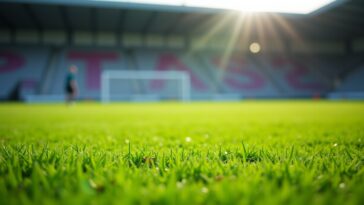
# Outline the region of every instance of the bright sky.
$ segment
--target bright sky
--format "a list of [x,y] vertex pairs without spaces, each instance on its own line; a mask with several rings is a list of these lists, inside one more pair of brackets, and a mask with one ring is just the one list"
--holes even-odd
[[236,10],[244,12],[273,12],[292,13],[307,14],[338,0],[98,0],[101,1],[108,1],[134,3],[152,4],[156,4],[176,6],[198,7],[209,8],[216,8]]

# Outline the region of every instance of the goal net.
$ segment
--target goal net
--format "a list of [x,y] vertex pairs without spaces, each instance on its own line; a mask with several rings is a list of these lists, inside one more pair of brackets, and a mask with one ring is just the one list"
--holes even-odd
[[101,101],[105,103],[113,101],[153,101],[166,99],[171,100],[190,101],[190,78],[188,73],[183,71],[124,71],[106,70],[102,72],[101,79]]

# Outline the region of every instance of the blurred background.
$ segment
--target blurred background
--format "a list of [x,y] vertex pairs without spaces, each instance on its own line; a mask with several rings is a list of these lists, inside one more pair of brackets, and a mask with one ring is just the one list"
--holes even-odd
[[261,1],[227,0],[223,1],[203,0],[63,0],[0,0],[0,100],[5,101],[46,102],[64,102],[64,82],[68,67],[75,64],[79,69],[76,77],[79,88],[78,100],[108,101],[208,100],[215,101],[227,100],[293,98],[364,99],[364,0]]

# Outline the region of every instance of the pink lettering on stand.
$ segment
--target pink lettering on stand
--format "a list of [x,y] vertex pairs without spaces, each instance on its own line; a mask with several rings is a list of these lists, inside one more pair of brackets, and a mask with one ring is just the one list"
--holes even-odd
[[[224,78],[224,82],[230,87],[239,90],[255,90],[260,89],[265,86],[265,81],[264,77],[260,75],[261,74],[251,69],[246,69],[250,67],[249,66],[245,61],[239,58],[234,57],[230,59],[228,65],[226,69],[226,74]],[[221,58],[214,58],[213,60],[214,64],[218,67],[220,67],[221,63]],[[243,82],[241,78],[247,78],[248,80],[247,82]]]
[[0,65],[0,73],[12,72],[15,71],[25,65],[26,60],[20,55],[15,53],[9,52],[0,52],[0,59],[2,59],[6,62],[4,64]]
[[[194,74],[192,73],[191,69],[190,69],[178,59],[175,55],[171,54],[162,54],[159,58],[155,69],[158,71],[166,71],[170,70],[183,71],[187,72],[190,75],[192,88],[196,89],[197,90],[206,90],[207,88],[205,84]],[[153,90],[158,90],[162,89],[165,84],[165,81],[161,80],[153,80],[150,85]]]
[[68,54],[68,59],[71,60],[77,60],[84,61],[86,69],[86,83],[87,89],[94,90],[99,90],[100,88],[100,79],[102,67],[102,62],[105,61],[115,61],[119,58],[118,57],[117,53],[113,52],[89,52],[73,51]]
[[305,66],[297,62],[282,58],[277,58],[273,60],[273,64],[276,69],[280,69],[285,68],[289,66],[287,71],[284,76],[285,80],[287,81],[289,85],[296,89],[303,90],[318,90],[322,89],[322,85],[318,82],[305,82],[303,81],[304,77],[308,76],[310,73],[309,69]]

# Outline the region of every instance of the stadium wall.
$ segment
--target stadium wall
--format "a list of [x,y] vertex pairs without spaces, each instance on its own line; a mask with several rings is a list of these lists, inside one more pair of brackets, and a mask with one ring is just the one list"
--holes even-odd
[[[70,35],[66,32],[61,30],[45,30],[41,32],[30,29],[18,29],[14,31],[0,30],[0,58],[3,63],[0,70],[1,74],[0,78],[4,88],[0,95],[0,99],[19,99],[24,100],[31,96],[48,96],[44,99],[63,100],[63,79],[68,65],[75,64],[80,67],[79,80],[81,91],[80,98],[98,100],[100,96],[99,83],[100,74],[104,69],[111,70],[125,69],[136,70],[183,70],[191,74],[193,99],[211,100],[218,99],[267,98],[304,98],[335,96],[335,92],[347,92],[339,89],[345,84],[347,74],[362,66],[363,40],[359,39],[351,42],[350,46],[354,55],[348,57],[347,50],[347,42],[329,40],[323,41],[312,40],[296,41],[260,41],[262,49],[259,54],[250,54],[248,43],[239,41],[230,52],[226,50],[231,40],[226,36],[213,36],[208,40],[200,35],[169,35],[134,33],[119,33],[104,31],[93,32],[81,30],[74,30]],[[143,83],[144,91],[159,93],[162,97],[167,95],[163,90],[154,91],[148,87],[148,83]],[[13,59],[8,55],[16,55],[24,62],[7,62]],[[229,53],[228,62],[223,63],[221,59]],[[19,67],[13,71],[8,68],[10,64]],[[161,61],[168,62],[168,66],[161,65]],[[351,87],[356,85],[348,83]]]
[[[331,73],[340,72],[340,66],[330,62],[334,58],[339,62],[337,55],[320,55],[319,61],[315,58],[319,55],[277,53],[273,54],[261,54],[257,55],[249,54],[243,51],[234,51],[226,64],[222,64],[224,54],[223,50],[201,50],[192,52],[184,49],[130,47],[129,49],[116,48],[80,46],[62,47],[57,49],[45,46],[1,46],[0,58],[5,63],[0,67],[2,84],[6,85],[1,97],[4,99],[9,98],[11,91],[15,89],[15,84],[25,81],[28,86],[22,87],[18,91],[20,99],[26,99],[28,95],[47,95],[54,99],[63,100],[63,82],[67,67],[73,63],[81,69],[78,76],[81,92],[80,98],[98,100],[100,95],[100,73],[104,70],[179,70],[188,72],[191,76],[192,93],[193,99],[202,99],[206,100],[221,99],[240,99],[245,98],[314,97],[325,96],[327,92],[332,91],[335,75],[329,76],[324,75],[329,69]],[[160,88],[153,90],[153,82],[144,82],[140,87],[144,87],[144,92],[155,92],[163,96],[168,87]],[[141,91],[131,90],[126,92],[143,92]],[[51,82],[47,87],[44,82]]]

